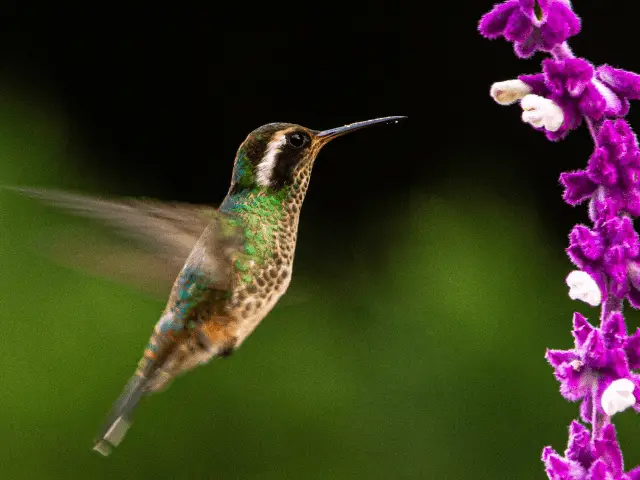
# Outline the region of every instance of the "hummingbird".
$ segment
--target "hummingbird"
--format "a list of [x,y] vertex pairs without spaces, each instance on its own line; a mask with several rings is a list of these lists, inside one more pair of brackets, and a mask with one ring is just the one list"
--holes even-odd
[[219,208],[142,199],[105,199],[48,190],[18,189],[28,195],[41,198],[85,216],[101,219],[142,240],[159,252],[183,264],[172,286],[166,306],[155,326],[135,371],[112,408],[94,443],[94,450],[106,457],[119,445],[131,424],[132,413],[141,398],[164,389],[177,376],[216,357],[227,357],[240,347],[286,291],[291,281],[300,212],[309,184],[313,165],[320,150],[331,140],[348,133],[378,124],[397,122],[407,117],[395,116],[359,122],[323,131],[319,131],[288,123],[272,123],[261,126],[248,135],[237,151],[228,193]]

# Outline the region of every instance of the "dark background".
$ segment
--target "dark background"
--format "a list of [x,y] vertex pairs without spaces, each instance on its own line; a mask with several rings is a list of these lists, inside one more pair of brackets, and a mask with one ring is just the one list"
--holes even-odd
[[[557,179],[561,171],[583,167],[593,146],[584,128],[555,145],[519,121],[519,107],[499,107],[488,97],[490,83],[538,71],[542,56],[519,62],[506,42],[482,40],[476,32],[477,20],[493,3],[476,1],[413,5],[380,1],[325,4],[193,6],[96,3],[82,6],[25,2],[4,3],[0,14],[0,183],[51,186],[108,195],[139,195],[201,203],[219,204],[226,192],[237,147],[253,128],[278,120],[320,129],[387,115],[409,115],[408,121],[340,138],[320,154],[302,217],[290,302],[283,302],[231,360],[194,371],[140,408],[132,432],[113,456],[104,460],[90,451],[92,435],[132,370],[163,303],[136,290],[52,261],[40,247],[60,228],[89,239],[92,225],[8,194],[0,195],[0,267],[4,273],[0,307],[0,355],[6,394],[1,395],[2,478],[543,478],[539,455],[544,444],[563,451],[567,426],[578,410],[560,397],[543,350],[570,347],[570,313],[576,308],[595,319],[596,311],[569,301],[563,281],[571,266],[562,253],[572,224],[586,221],[585,209],[563,205]],[[582,34],[570,42],[576,53],[592,60],[640,72],[635,33],[636,2],[574,1],[584,22]],[[628,411],[619,416],[621,440],[629,466],[640,461],[640,449],[633,445],[638,420]]]

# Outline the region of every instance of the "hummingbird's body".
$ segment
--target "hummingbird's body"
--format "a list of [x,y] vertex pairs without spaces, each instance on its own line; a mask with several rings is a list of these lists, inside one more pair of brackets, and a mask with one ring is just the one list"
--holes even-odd
[[[145,373],[143,369],[154,371],[152,365],[158,364],[158,352],[164,345],[177,343],[181,346],[164,361],[164,368],[155,371],[149,379],[147,390],[152,391],[159,390],[178,373],[210,360],[213,356],[228,356],[239,346],[269,312],[288,288],[291,279],[300,210],[307,189],[309,174],[303,174],[289,187],[276,193],[266,192],[260,189],[228,194],[218,211],[222,214],[219,221],[226,223],[230,231],[242,230],[239,247],[227,260],[230,271],[228,288],[220,289],[207,287],[211,279],[202,268],[202,256],[211,255],[210,249],[219,249],[219,242],[209,242],[210,231],[205,231],[176,280],[164,312],[157,324],[140,366],[139,374]],[[186,338],[175,342],[176,331]]]
[[174,283],[166,306],[154,329],[137,369],[114,406],[93,448],[106,456],[119,444],[130,424],[132,410],[142,396],[162,389],[177,375],[217,356],[226,357],[241,345],[287,290],[291,279],[300,210],[309,184],[312,166],[319,151],[328,141],[345,133],[379,123],[395,121],[405,117],[387,117],[320,132],[296,125],[279,123],[264,125],[250,134],[238,150],[229,192],[219,208],[140,201],[108,201],[66,194],[29,190],[24,192],[49,199],[86,214],[103,218],[153,243],[158,251],[178,261],[185,258],[184,264]]

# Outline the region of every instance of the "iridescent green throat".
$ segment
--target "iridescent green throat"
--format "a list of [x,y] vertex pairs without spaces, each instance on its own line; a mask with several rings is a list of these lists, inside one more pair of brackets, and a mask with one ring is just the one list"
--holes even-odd
[[235,266],[236,270],[242,273],[242,279],[246,282],[254,281],[249,272],[252,264],[263,265],[275,256],[277,236],[284,220],[287,215],[286,206],[290,197],[290,188],[286,187],[277,191],[261,187],[251,188],[228,194],[221,206],[220,210],[231,215],[233,224],[243,226],[246,239],[244,254],[236,259]]

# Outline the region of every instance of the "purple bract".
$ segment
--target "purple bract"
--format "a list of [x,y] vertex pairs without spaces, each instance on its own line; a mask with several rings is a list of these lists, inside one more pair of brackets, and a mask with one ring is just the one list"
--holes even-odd
[[530,57],[538,50],[550,52],[569,38],[579,33],[581,25],[580,20],[572,10],[568,1],[558,0],[511,0],[506,2],[495,5],[493,9],[482,17],[479,26],[479,30],[482,35],[490,39],[502,37],[514,43],[514,49],[517,55],[522,58]]
[[631,373],[631,369],[640,367],[640,349],[640,330],[628,338],[623,316],[618,312],[612,312],[600,328],[594,328],[580,313],[575,313],[573,323],[574,348],[569,350],[547,350],[546,357],[555,370],[555,375],[561,385],[560,392],[569,402],[582,400],[581,409],[582,420],[592,422],[594,406],[600,414],[605,414],[600,405],[594,405],[592,401],[594,390],[598,399],[613,381],[622,378],[627,378],[635,384],[640,383],[640,378]]
[[606,425],[593,440],[589,430],[579,423],[575,421],[570,424],[568,446],[563,457],[549,447],[544,447],[542,457],[549,480],[640,480],[640,467],[627,473],[624,472],[623,460],[621,452],[616,439],[615,427],[611,424]]

